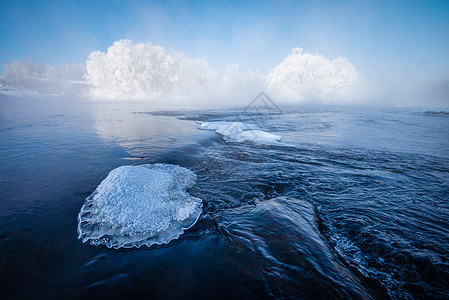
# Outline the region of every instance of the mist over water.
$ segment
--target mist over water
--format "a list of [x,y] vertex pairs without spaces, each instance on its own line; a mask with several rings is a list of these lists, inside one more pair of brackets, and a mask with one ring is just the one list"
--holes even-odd
[[48,94],[65,95],[81,95],[81,92],[87,87],[87,83],[84,78],[86,69],[84,64],[67,64],[56,66],[49,65],[41,63],[36,63],[30,58],[22,62],[15,60],[4,65],[4,72],[0,79],[0,93],[20,94],[26,93],[50,95]]
[[330,59],[320,54],[307,53],[301,48],[294,48],[265,74],[257,70],[242,70],[238,64],[227,64],[221,69],[213,69],[205,59],[189,57],[182,52],[147,43],[133,43],[130,39],[115,41],[105,52],[99,51],[92,51],[84,64],[69,64],[54,66],[34,62],[30,59],[20,62],[16,60],[6,65],[4,73],[0,78],[0,92],[15,95],[31,94],[40,95],[67,95],[96,100],[147,100],[162,109],[189,107],[189,108],[237,106],[254,98],[260,91],[264,91],[280,104],[305,104],[358,105],[444,109],[449,107],[449,75],[441,74],[418,82],[405,78],[396,78],[392,80],[390,75],[384,78],[368,79],[345,57]]

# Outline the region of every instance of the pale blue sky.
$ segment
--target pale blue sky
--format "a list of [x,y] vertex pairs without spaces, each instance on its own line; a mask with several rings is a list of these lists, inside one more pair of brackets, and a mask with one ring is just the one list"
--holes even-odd
[[328,58],[347,57],[350,61],[365,78],[405,78],[419,80],[449,72],[449,1],[239,1],[97,1],[44,1],[2,0],[0,12],[0,34],[1,38],[0,63],[4,64],[15,59],[31,58],[38,63],[56,64],[84,62],[92,50],[106,51],[114,41],[125,38],[138,42],[148,42],[181,51],[190,57],[203,58],[214,68],[222,70],[227,63],[238,63],[242,70],[252,69],[267,73],[285,57],[293,47],[300,47],[312,54],[319,53]]

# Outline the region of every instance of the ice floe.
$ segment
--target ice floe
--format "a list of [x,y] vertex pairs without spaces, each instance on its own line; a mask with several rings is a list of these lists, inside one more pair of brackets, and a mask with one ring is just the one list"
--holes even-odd
[[220,121],[218,122],[199,122],[199,129],[208,130],[213,130],[218,134],[222,135],[224,140],[230,142],[238,142],[236,143],[251,142],[261,144],[279,144],[282,138],[281,137],[261,130],[255,129],[257,127],[240,122],[226,122]]
[[163,164],[149,164],[138,166],[123,166],[112,170],[91,195],[86,200],[78,216],[78,228],[79,238],[84,242],[88,241],[93,245],[105,245],[110,248],[128,248],[167,243],[179,237],[184,231],[195,224],[202,210],[201,199],[190,196],[185,190],[193,186],[196,181],[196,176],[192,171],[175,165]]

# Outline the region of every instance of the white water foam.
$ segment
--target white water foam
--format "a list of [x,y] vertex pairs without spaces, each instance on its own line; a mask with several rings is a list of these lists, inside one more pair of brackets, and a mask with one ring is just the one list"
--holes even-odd
[[247,124],[240,122],[201,122],[199,129],[208,130],[214,130],[218,134],[222,135],[224,140],[228,142],[235,142],[240,143],[247,142],[251,142],[259,144],[279,144],[282,138],[281,137],[264,131],[258,130],[251,126]]
[[107,177],[86,200],[78,216],[78,228],[79,238],[84,242],[88,241],[93,245],[105,245],[110,248],[130,248],[145,245],[149,247],[154,244],[168,243],[172,240],[178,238],[184,231],[195,224],[202,210],[201,199],[190,196],[185,190],[195,184],[196,176],[192,171],[175,165],[163,164],[147,165],[137,166],[122,166],[111,171]]

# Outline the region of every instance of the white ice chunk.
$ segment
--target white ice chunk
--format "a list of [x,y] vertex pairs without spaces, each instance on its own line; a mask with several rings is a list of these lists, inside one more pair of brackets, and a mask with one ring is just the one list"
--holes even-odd
[[147,245],[167,243],[177,238],[187,229],[195,224],[201,212],[201,199],[190,196],[185,190],[196,183],[196,176],[192,171],[175,165],[162,164],[148,165],[137,166],[123,166],[113,170],[101,183],[91,196],[87,198],[79,214],[78,221],[78,229],[79,237],[84,242],[90,241],[93,246],[103,244],[111,248],[129,248]]
[[281,137],[264,131],[253,129],[255,127],[252,127],[247,124],[240,122],[221,122],[204,122],[200,123],[199,129],[208,130],[214,130],[218,134],[222,135],[225,141],[242,143],[245,142],[251,142],[261,144],[277,144],[281,141]]

